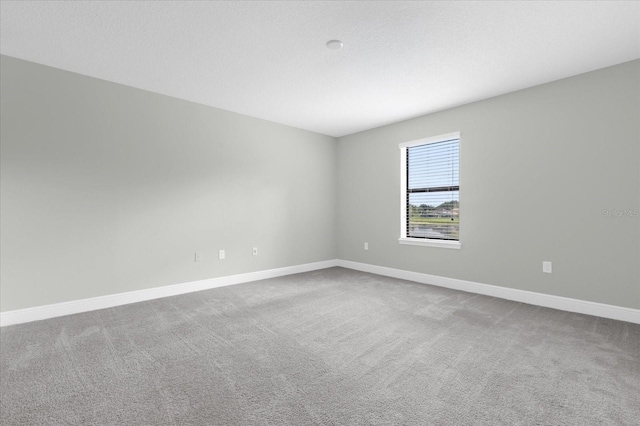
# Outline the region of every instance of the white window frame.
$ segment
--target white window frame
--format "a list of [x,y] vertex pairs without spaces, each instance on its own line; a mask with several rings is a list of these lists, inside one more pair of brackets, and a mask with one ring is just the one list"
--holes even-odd
[[452,241],[423,238],[417,238],[407,237],[407,211],[406,207],[407,177],[407,148],[415,146],[446,141],[453,139],[457,139],[461,140],[460,136],[460,132],[454,132],[399,144],[399,148],[401,153],[400,158],[400,180],[401,184],[400,199],[401,212],[400,217],[400,233],[399,244],[434,247],[454,249],[461,249],[462,245],[460,241]]

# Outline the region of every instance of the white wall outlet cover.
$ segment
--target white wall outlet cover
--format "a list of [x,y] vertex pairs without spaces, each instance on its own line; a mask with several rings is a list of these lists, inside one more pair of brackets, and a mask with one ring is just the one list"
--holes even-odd
[[200,262],[201,260],[201,254],[197,252],[195,252],[194,257],[194,261],[196,262]]
[[225,252],[225,250],[219,250],[219,258],[220,260],[224,260],[226,255]]
[[552,262],[550,261],[543,261],[543,272],[548,273],[552,273]]
[[365,242],[364,245],[364,250],[368,250],[369,248],[369,246],[367,242]]
[[252,252],[253,256],[257,256],[258,254],[258,249],[257,247],[253,247]]

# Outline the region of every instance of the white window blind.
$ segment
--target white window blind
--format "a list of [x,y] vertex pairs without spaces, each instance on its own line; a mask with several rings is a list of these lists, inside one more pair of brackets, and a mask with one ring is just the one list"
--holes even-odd
[[459,192],[459,138],[454,138],[416,145],[406,147],[406,233],[405,238],[418,238],[438,240],[459,241],[459,222],[460,215]]

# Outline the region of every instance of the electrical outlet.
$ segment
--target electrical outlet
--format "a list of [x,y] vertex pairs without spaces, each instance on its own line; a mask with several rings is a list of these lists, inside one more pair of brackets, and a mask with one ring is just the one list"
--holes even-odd
[[364,250],[368,250],[369,248],[368,242],[365,242],[364,245]]
[[195,252],[194,257],[194,261],[196,262],[200,262],[201,260],[201,254],[199,252]]
[[219,250],[219,260],[224,260],[226,256],[225,250]]
[[258,249],[257,247],[253,247],[252,252],[253,256],[257,256],[258,254]]
[[546,273],[552,273],[552,262],[550,261],[543,261],[543,272]]

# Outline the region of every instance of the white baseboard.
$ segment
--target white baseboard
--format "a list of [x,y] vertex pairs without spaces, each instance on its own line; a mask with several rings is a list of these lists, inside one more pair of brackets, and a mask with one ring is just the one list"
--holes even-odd
[[427,284],[515,301],[549,308],[607,318],[640,324],[640,310],[593,302],[504,287],[414,272],[362,263],[342,260],[338,260],[336,265],[346,268]]
[[640,310],[521,290],[403,270],[356,262],[335,259],[331,260],[209,279],[104,296],[4,312],[0,314],[0,327],[101,309],[226,286],[339,266],[350,269],[458,290],[500,298],[534,305],[640,324]]
[[305,272],[337,266],[337,259],[292,266],[222,277],[147,289],[72,301],[4,312],[0,313],[0,327],[85,312],[166,297],[231,285]]

